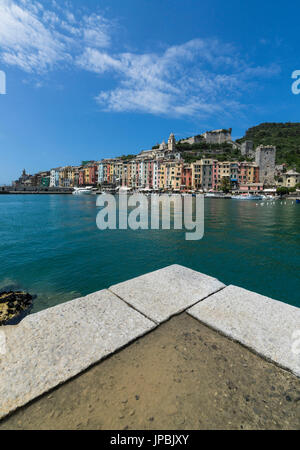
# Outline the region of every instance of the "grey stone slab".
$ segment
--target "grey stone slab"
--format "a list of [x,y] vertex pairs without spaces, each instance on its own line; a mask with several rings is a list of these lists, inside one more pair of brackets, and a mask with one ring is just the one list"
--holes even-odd
[[238,287],[231,285],[198,304],[187,310],[193,317],[239,342],[266,358],[291,371],[296,375],[300,377],[300,309],[284,303]]
[[167,267],[110,287],[110,290],[136,309],[151,319],[159,323],[163,322],[173,315],[181,312],[197,302],[225,287],[225,285],[216,279],[201,273],[179,265],[172,265]]
[[155,323],[147,319],[107,290],[103,290],[89,295],[28,316],[18,326],[0,327],[1,341],[0,364],[0,418],[52,388],[74,376],[93,364],[155,327]]

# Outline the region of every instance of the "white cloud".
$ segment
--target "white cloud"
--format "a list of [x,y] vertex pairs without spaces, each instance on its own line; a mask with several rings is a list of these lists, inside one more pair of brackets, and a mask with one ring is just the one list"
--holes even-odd
[[39,2],[27,0],[1,0],[0,7],[1,26],[0,31],[0,58],[5,64],[17,66],[27,72],[41,72],[51,69],[62,62],[70,62],[73,58],[73,51],[81,51],[87,43],[92,43],[96,47],[108,47],[110,40],[108,22],[99,15],[93,14],[89,16],[85,15],[82,19],[76,20],[75,15],[70,11],[66,10],[64,19],[62,18],[60,9],[46,10]]
[[83,32],[84,40],[87,45],[91,45],[94,47],[108,47],[110,43],[109,24],[107,20],[101,16],[96,14],[91,14],[93,15],[83,17]]
[[39,1],[29,0],[0,0],[0,62],[15,66],[29,73],[34,72],[41,73],[66,65],[95,73],[102,76],[109,74],[112,81],[115,85],[112,89],[100,92],[95,99],[102,110],[118,112],[129,111],[172,116],[208,116],[212,114],[227,114],[240,110],[243,106],[239,101],[242,93],[256,86],[257,80],[278,74],[280,69],[277,65],[257,66],[251,64],[238,54],[232,45],[223,43],[215,39],[194,39],[179,45],[168,46],[164,51],[148,53],[112,52],[111,33],[115,28],[114,24],[98,13],[87,14],[70,8],[67,3],[59,4],[53,0],[51,9],[46,9]]
[[7,64],[19,66],[22,69],[29,72],[34,69],[41,70],[64,58],[65,50],[65,45],[58,35],[50,31],[38,18],[37,14],[40,14],[41,10],[38,3],[27,8],[24,8],[26,1],[22,1],[19,5],[9,0],[2,0],[0,7],[1,26],[0,33],[1,59]]
[[153,114],[173,116],[207,116],[211,114],[222,114],[242,108],[238,100],[242,92],[253,87],[253,83],[259,77],[268,77],[277,74],[280,69],[276,66],[256,67],[248,66],[232,47],[215,40],[194,39],[181,45],[168,47],[164,52],[144,54],[123,53],[115,55],[110,55],[96,49],[86,49],[76,63],[85,69],[101,74],[109,71],[116,75],[117,83],[115,88],[109,91],[100,92],[96,99],[102,109],[117,112],[126,111],[147,112]]

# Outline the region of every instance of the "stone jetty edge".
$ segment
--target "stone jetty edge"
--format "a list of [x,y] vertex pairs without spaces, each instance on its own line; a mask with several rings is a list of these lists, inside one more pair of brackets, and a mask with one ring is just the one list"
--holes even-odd
[[196,319],[300,377],[300,355],[293,351],[293,332],[300,332],[300,309],[235,286],[226,286],[217,279],[179,265],[175,264],[110,287],[106,289],[53,307],[28,316],[17,326],[0,327],[0,332],[5,335],[6,353],[0,355],[0,419],[43,394],[70,379],[149,332],[171,317],[185,311]]

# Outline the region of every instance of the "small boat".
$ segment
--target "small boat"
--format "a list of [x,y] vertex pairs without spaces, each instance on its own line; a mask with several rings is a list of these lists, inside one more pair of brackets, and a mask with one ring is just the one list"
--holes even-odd
[[74,195],[91,195],[93,190],[93,187],[75,187],[72,193]]
[[237,200],[263,200],[263,197],[260,195],[254,195],[248,194],[250,195],[235,195],[231,197],[232,199]]
[[300,199],[296,199],[296,203],[300,203]]
[[216,193],[208,192],[209,193],[205,193],[204,196],[206,198],[216,198],[217,196],[217,194]]
[[263,200],[268,200],[272,201],[276,200],[276,197],[275,197],[271,195],[263,195],[261,196]]
[[220,192],[216,192],[214,193],[208,192],[210,193],[205,193],[204,196],[206,198],[213,198],[220,199],[227,198],[231,198],[231,195]]

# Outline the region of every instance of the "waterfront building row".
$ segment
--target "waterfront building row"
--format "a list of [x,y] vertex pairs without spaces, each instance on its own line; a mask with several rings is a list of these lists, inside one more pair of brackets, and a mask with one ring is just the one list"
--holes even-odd
[[[80,186],[98,186],[110,188],[125,187],[134,189],[182,191],[194,190],[215,191],[222,188],[245,191],[260,191],[262,187],[278,185],[289,187],[295,187],[300,181],[300,175],[294,170],[287,172],[284,166],[275,166],[276,152],[276,147],[259,145],[254,151],[253,142],[247,141],[241,146],[241,154],[245,157],[245,161],[219,161],[217,156],[213,157],[207,156],[192,163],[188,164],[183,160],[173,133],[171,133],[167,142],[163,141],[149,150],[143,150],[137,155],[133,156],[105,159],[98,161],[84,161],[78,166],[68,166],[53,168],[47,172],[40,172],[32,176],[24,172],[16,184],[48,187],[53,188],[70,188]],[[231,130],[217,130],[180,141],[191,144],[203,141],[210,144],[233,143],[231,139]],[[250,161],[250,157],[255,159]]]
[[259,183],[259,168],[256,163],[250,162],[227,161],[223,162],[213,159],[205,158],[188,165],[182,159],[170,160],[137,160],[135,159],[127,161],[107,160],[100,161],[98,172],[98,183],[102,185],[115,183],[114,184],[135,189],[171,190],[175,191],[196,189],[197,190],[218,190],[221,185],[222,179],[226,178],[232,188],[238,188],[240,184],[252,184]]
[[[251,186],[251,190],[261,190],[261,186],[266,185],[261,180],[261,169],[257,163],[246,161],[242,162],[236,161],[220,161],[216,159],[204,158],[187,165],[182,159],[159,159],[133,158],[128,160],[120,159],[106,159],[99,161],[91,161],[78,166],[68,166],[56,168],[33,175],[27,175],[25,171],[16,183],[29,186],[57,187],[70,188],[80,186],[120,186],[135,189],[168,190],[176,191],[199,190],[209,191],[221,188],[225,178],[228,188],[239,190],[243,185],[243,190],[247,190],[247,186]],[[279,177],[275,184],[288,187],[295,187],[300,181],[300,174],[292,169]]]

